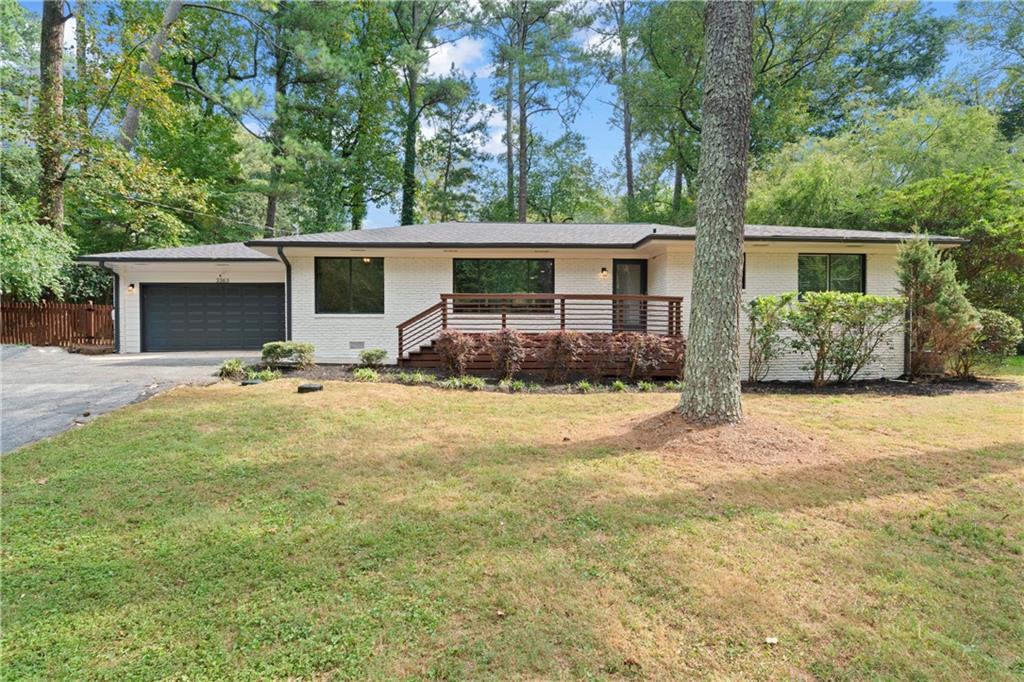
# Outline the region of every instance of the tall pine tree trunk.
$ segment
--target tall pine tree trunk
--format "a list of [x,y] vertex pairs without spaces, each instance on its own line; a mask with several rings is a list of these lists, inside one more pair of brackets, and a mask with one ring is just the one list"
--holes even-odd
[[282,112],[288,89],[286,68],[288,58],[284,48],[279,45],[283,35],[279,20],[275,29],[275,67],[274,102],[275,116],[269,127],[267,138],[271,145],[271,156],[264,226],[264,237],[277,237],[276,223],[282,172],[281,166],[284,155],[284,124]]
[[65,18],[63,14],[63,1],[43,2],[42,12],[40,54],[40,96],[37,117],[37,148],[41,168],[39,201],[40,205],[40,221],[59,231],[64,228],[64,173],[62,156],[64,144],[63,101],[63,43]]
[[520,48],[517,79],[518,95],[518,155],[517,162],[518,168],[517,221],[521,223],[527,222],[528,138],[528,132],[527,119],[528,115],[526,94],[524,54]]
[[512,63],[509,59],[506,63],[506,73],[505,122],[506,168],[507,211],[509,219],[515,213],[515,200],[516,194],[515,185],[513,121],[513,86]]
[[[416,169],[417,159],[418,108],[417,97],[419,70],[418,62],[406,67],[407,93],[404,139],[403,143],[404,149],[401,220],[401,225],[409,225],[415,222]],[[411,15],[410,36],[418,36],[418,3],[414,0],[410,8]],[[413,45],[414,49],[419,50],[419,45]]]
[[747,158],[751,135],[753,2],[709,2],[705,6],[706,75],[702,106],[703,121],[698,176],[699,191],[689,339],[687,344],[686,379],[680,403],[681,414],[689,420],[705,423],[737,423],[742,417],[739,362],[739,321],[744,218],[747,176]]
[[81,130],[80,134],[84,134],[89,125],[88,116],[88,103],[89,99],[87,95],[88,81],[87,49],[88,45],[87,24],[87,19],[85,10],[86,0],[77,0],[75,8],[76,68],[77,89],[80,100],[78,104],[78,119]]
[[[158,63],[162,54],[162,50],[169,34],[171,25],[176,21],[183,5],[183,0],[170,0],[167,5],[162,20],[160,30],[150,43],[147,58],[142,61],[139,70],[140,74],[146,77],[152,77],[155,71],[154,65]],[[124,151],[132,151],[139,126],[140,110],[136,105],[130,103],[120,126],[119,141]]]
[[620,55],[620,83],[618,88],[622,106],[623,128],[623,150],[626,180],[627,217],[631,221],[635,219],[635,189],[632,142],[632,112],[627,89],[630,77],[628,52],[629,46],[626,24],[626,0],[620,0],[614,8],[616,17],[617,33]]

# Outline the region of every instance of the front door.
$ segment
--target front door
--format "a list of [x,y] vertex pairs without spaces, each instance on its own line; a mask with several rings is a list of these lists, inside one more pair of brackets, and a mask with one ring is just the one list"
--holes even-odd
[[[643,296],[647,295],[647,261],[642,259],[615,259],[613,263],[613,294],[618,295]],[[614,303],[613,311],[614,327],[615,331],[646,331],[646,301],[640,300],[621,300]]]

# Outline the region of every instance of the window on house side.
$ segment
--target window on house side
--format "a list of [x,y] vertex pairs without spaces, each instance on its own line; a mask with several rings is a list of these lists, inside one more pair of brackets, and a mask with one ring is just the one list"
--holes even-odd
[[862,254],[798,254],[798,288],[801,293],[811,291],[829,291],[865,293],[866,256]]
[[384,312],[384,258],[340,258],[314,258],[315,293],[315,309],[317,314],[378,314]]

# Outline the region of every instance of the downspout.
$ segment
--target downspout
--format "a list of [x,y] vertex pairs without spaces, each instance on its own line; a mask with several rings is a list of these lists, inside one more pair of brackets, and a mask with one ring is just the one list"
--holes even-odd
[[284,254],[283,246],[277,246],[277,253],[280,260],[284,263],[286,272],[286,297],[285,301],[286,313],[286,341],[292,340],[292,272],[290,262]]
[[114,352],[119,354],[120,350],[120,285],[120,278],[118,273],[112,269],[106,266],[105,261],[99,261],[98,267],[110,273],[113,278],[113,307],[114,317],[113,321],[114,331]]

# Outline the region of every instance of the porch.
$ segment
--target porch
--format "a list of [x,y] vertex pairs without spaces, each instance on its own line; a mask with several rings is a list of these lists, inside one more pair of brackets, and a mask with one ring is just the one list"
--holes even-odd
[[682,333],[682,297],[623,294],[482,294],[444,293],[438,302],[398,325],[398,364],[403,367],[438,368],[444,364],[433,343],[444,330],[455,330],[477,338],[478,349],[469,364],[470,371],[485,372],[493,371],[493,361],[484,344],[485,335],[511,327],[525,334],[526,358],[522,370],[536,372],[547,370],[549,363],[545,356],[548,334],[561,331],[574,331],[585,335],[586,347],[575,370],[586,375],[598,367],[605,376],[628,376],[631,368],[630,341],[638,334],[653,335],[663,340],[664,360],[650,375],[658,377],[678,377],[681,371],[685,344]]

